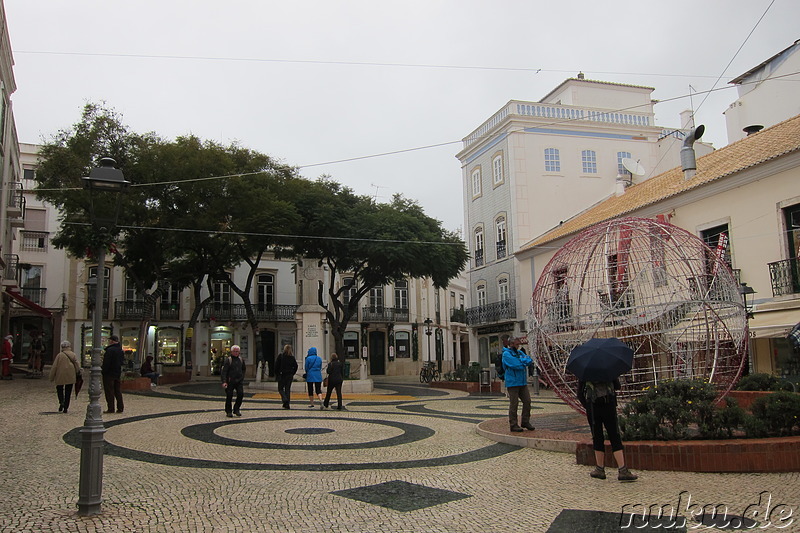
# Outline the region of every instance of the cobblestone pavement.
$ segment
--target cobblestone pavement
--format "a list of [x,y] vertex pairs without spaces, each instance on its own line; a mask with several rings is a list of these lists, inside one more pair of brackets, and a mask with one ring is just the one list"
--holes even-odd
[[[0,381],[3,431],[0,465],[0,531],[129,532],[218,531],[317,532],[493,532],[674,531],[709,530],[700,521],[703,506],[727,507],[730,517],[770,506],[772,516],[758,516],[759,526],[784,526],[781,531],[800,531],[800,476],[796,474],[706,474],[642,471],[637,483],[619,483],[611,469],[605,482],[589,478],[589,468],[575,464],[574,455],[523,448],[489,441],[476,433],[478,422],[504,416],[508,405],[503,396],[469,396],[462,392],[429,389],[404,378],[378,382],[376,394],[345,396],[346,411],[308,409],[301,384],[296,384],[292,408],[286,411],[270,394],[247,395],[240,418],[225,418],[220,386],[214,382],[159,387],[154,391],[126,394],[124,414],[104,415],[106,421],[102,514],[86,518],[76,515],[80,454],[77,429],[82,425],[88,398],[84,389],[67,414],[58,413],[55,389],[45,380]],[[641,515],[645,507],[676,507],[688,521],[676,529],[664,518],[660,528],[620,528],[620,513],[624,507]],[[534,399],[534,417],[569,412],[569,408],[547,393]],[[724,524],[707,516],[706,524]]]

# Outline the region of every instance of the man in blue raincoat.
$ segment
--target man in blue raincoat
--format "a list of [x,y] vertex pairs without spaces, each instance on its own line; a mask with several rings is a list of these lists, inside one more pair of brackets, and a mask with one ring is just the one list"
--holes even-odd
[[[515,432],[521,432],[525,430],[533,430],[536,428],[530,423],[531,405],[531,398],[527,380],[528,374],[528,367],[534,363],[529,356],[519,350],[520,342],[519,338],[514,338],[509,340],[508,346],[503,349],[502,361],[504,369],[504,379],[509,398],[509,414],[510,431]],[[518,424],[518,405],[521,400],[522,408],[521,419]]]

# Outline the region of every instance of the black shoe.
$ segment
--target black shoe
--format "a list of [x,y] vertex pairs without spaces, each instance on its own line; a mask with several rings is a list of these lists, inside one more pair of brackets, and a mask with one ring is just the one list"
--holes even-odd
[[233,414],[229,412],[227,412],[226,415],[226,417],[232,418],[233,416]]
[[511,432],[522,432],[525,430],[521,427],[519,426],[511,426],[510,429]]
[[58,409],[58,412],[62,412],[63,410],[63,405],[60,405]]
[[63,414],[67,414],[69,412],[67,411],[69,410],[65,409],[61,412],[63,412]]
[[281,408],[286,409],[290,409],[289,405],[285,404],[281,406],[283,407]]
[[107,410],[102,412],[105,414],[113,414],[116,412],[112,410]]
[[237,412],[232,413],[237,417],[241,417],[242,415],[241,413],[237,411]]
[[123,413],[124,411],[123,409],[119,409],[115,412],[119,413]]
[[522,426],[524,429],[532,431],[536,429],[535,428],[532,424],[528,423],[522,425]]

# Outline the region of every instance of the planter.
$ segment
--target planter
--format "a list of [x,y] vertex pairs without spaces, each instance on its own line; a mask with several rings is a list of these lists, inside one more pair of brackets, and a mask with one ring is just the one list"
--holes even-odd
[[455,390],[459,390],[470,393],[490,392],[495,393],[500,393],[500,381],[492,381],[490,387],[485,385],[482,388],[478,382],[456,381],[439,381],[437,382],[432,382],[428,385],[432,388],[439,388]]
[[773,393],[773,391],[747,391],[731,390],[726,396],[736,399],[739,407],[749,411],[752,404],[756,399]]
[[122,380],[120,385],[121,390],[133,391],[146,390],[151,390],[151,385],[150,387],[151,382],[150,378],[144,377],[138,377],[140,378],[126,379]]

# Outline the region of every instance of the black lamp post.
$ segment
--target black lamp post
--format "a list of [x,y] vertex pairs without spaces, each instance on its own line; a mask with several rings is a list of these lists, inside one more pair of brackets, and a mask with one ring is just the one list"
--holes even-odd
[[100,403],[101,379],[100,361],[104,286],[106,281],[104,273],[105,249],[110,232],[116,224],[119,208],[119,193],[129,185],[122,172],[114,167],[115,161],[110,158],[102,158],[99,167],[92,170],[89,177],[84,177],[84,188],[89,189],[91,202],[90,215],[97,237],[97,261],[96,276],[87,282],[87,290],[95,289],[94,308],[92,316],[92,350],[90,378],[88,393],[90,400],[81,432],[81,451],[78,511],[80,515],[93,515],[101,513],[102,495],[104,428]]
[[428,342],[428,355],[427,362],[430,363],[431,361],[431,346],[430,344],[431,340],[431,336],[433,332],[432,323],[434,322],[429,318],[424,319],[425,328],[425,332],[427,336]]
[[741,294],[746,312],[746,317],[748,320],[754,318],[753,311],[753,305],[751,302],[748,306],[748,296],[755,297],[751,295],[756,294],[756,291],[745,282],[741,282],[739,292]]

